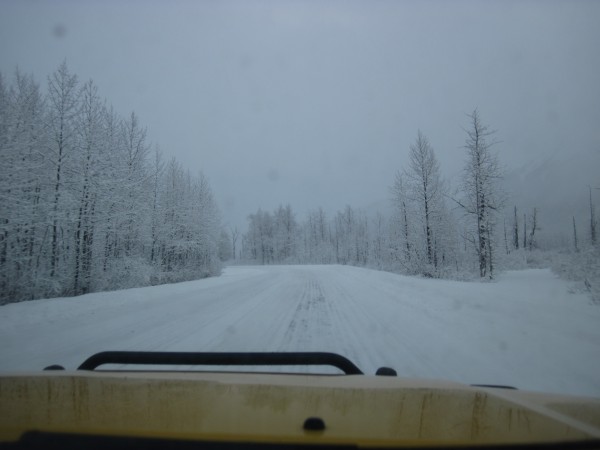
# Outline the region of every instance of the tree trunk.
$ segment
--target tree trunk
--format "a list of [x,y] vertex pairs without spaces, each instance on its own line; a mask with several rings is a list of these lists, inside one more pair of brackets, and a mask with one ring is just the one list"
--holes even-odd
[[596,245],[597,239],[596,227],[597,225],[596,221],[595,216],[594,206],[592,200],[592,189],[590,185],[589,190],[590,213],[590,231],[591,241],[592,245]]
[[526,214],[524,214],[523,234],[523,247],[526,251],[527,247],[527,229]]
[[530,251],[534,248],[535,244],[535,232],[537,229],[537,208],[534,208],[533,212],[532,221],[532,227],[529,238],[529,249]]
[[574,242],[574,246],[575,252],[579,252],[578,242],[576,224],[575,218],[573,215],[573,230]]
[[514,210],[514,223],[513,238],[513,242],[514,248],[518,250],[519,248],[519,240],[518,219],[517,208],[515,205]]

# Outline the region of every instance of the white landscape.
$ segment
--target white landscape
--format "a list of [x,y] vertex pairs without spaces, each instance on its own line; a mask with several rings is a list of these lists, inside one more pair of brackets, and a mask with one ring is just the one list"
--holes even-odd
[[571,292],[570,285],[547,269],[505,272],[494,282],[470,283],[412,277],[354,267],[336,265],[314,266],[236,266],[226,268],[222,276],[198,281],[91,294],[70,298],[44,299],[0,306],[0,371],[38,371],[49,364],[60,364],[72,370],[93,353],[106,350],[185,351],[327,351],[339,353],[351,359],[366,373],[372,374],[380,366],[394,367],[400,376],[451,380],[460,382],[511,385],[521,389],[600,397],[600,309],[585,295]]

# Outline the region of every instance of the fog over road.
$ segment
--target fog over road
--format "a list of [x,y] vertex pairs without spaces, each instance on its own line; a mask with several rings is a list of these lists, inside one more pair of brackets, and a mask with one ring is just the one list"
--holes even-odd
[[600,306],[592,304],[585,295],[570,293],[568,283],[558,279],[548,270],[529,270],[502,274],[497,282],[473,283],[422,279],[348,266],[240,266],[227,268],[221,277],[176,284],[91,294],[79,297],[32,301],[0,307],[0,371],[37,370],[51,364],[59,364],[73,370],[90,354],[106,350],[203,351],[328,351],[339,353],[354,361],[365,373],[373,373],[380,366],[393,366],[400,376],[446,379],[468,383],[507,384],[524,389],[600,396]]

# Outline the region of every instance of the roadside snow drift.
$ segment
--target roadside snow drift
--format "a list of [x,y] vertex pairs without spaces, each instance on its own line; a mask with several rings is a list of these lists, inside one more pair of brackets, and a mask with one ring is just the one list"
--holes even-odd
[[444,379],[468,383],[511,385],[523,389],[600,397],[600,307],[591,303],[585,295],[569,293],[569,284],[556,278],[549,270],[529,270],[505,273],[497,282],[471,283],[414,278],[348,266],[251,266],[227,268],[221,277],[177,284],[84,295],[79,297],[40,300],[0,306],[0,371],[39,370],[50,364],[59,364],[74,370],[88,355],[105,350],[201,351],[329,351],[339,353],[351,359],[366,373],[374,373],[379,366],[394,367],[400,376]]

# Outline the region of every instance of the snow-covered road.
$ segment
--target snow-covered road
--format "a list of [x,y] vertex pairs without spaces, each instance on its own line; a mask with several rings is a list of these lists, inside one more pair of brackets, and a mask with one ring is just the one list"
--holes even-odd
[[253,266],[227,268],[221,277],[177,284],[92,294],[79,297],[34,301],[0,307],[0,370],[38,370],[49,364],[61,364],[70,369],[76,367],[90,354],[104,350],[209,351],[332,351],[347,356],[368,374],[383,365],[394,367],[401,376],[447,379],[468,383],[506,384],[525,389],[600,396],[600,306],[591,304],[585,295],[568,293],[569,285],[546,270],[530,270],[506,273],[493,283],[468,283],[414,278],[347,266]]

